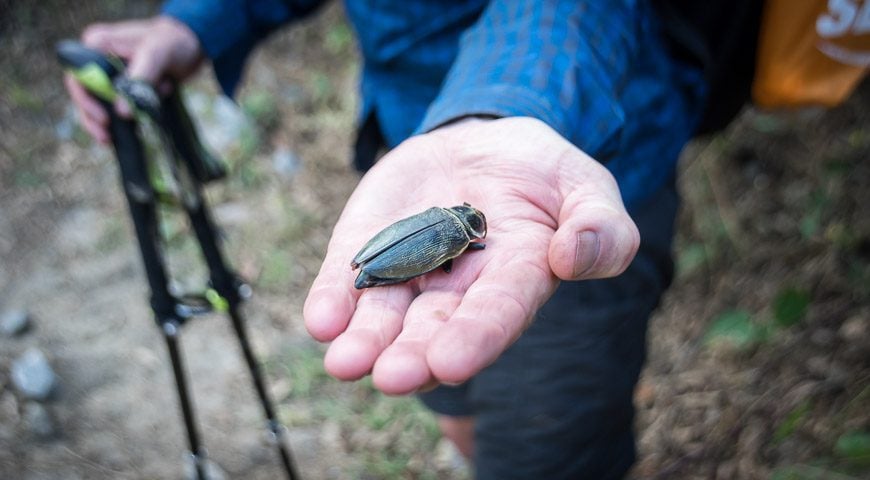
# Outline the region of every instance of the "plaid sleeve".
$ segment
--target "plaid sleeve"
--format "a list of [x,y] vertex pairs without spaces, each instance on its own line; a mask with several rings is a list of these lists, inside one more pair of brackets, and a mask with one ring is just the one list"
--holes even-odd
[[219,83],[226,94],[231,95],[240,81],[246,58],[257,42],[282,25],[305,16],[322,4],[324,0],[211,0],[207,1],[179,0],[169,0],[163,4],[162,13],[173,17],[186,24],[197,36],[206,54],[211,60]]
[[624,123],[624,113],[618,102],[619,90],[626,80],[632,55],[637,48],[637,36],[634,31],[635,2],[606,0],[599,1],[555,0],[529,1],[497,0],[490,3],[479,20],[460,40],[460,51],[436,99],[430,106],[417,133],[429,131],[454,119],[469,115],[528,116],[542,120],[574,144],[592,155],[616,147]]

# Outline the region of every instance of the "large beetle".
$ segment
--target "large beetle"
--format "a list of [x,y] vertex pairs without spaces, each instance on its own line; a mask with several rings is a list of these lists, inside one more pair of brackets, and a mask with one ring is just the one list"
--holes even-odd
[[472,242],[486,237],[486,221],[484,213],[466,204],[449,208],[433,207],[423,212],[401,220],[385,228],[368,241],[351,262],[352,269],[361,268],[354,285],[358,289],[400,283],[429,272],[440,266],[449,273],[453,259],[468,249],[479,250],[486,248],[483,243]]

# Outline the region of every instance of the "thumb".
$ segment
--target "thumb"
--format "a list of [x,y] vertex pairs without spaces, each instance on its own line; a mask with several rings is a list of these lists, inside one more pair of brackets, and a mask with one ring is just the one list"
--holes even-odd
[[625,210],[617,190],[615,196],[611,190],[617,189],[614,181],[589,185],[574,190],[565,199],[560,210],[558,228],[551,240],[548,253],[549,265],[554,274],[563,280],[576,280],[613,277],[623,272],[628,266],[637,252],[640,241],[639,233],[635,224]]

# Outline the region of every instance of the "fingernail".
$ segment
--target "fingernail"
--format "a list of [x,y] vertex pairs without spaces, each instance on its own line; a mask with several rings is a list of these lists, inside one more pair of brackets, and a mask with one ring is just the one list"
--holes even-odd
[[600,249],[600,244],[598,234],[592,231],[582,231],[577,234],[577,244],[575,254],[573,277],[580,277],[589,271],[594,265],[599,255]]

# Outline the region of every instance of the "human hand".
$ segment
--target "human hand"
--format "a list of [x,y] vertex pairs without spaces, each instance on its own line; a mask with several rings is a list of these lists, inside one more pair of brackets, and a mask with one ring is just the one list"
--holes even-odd
[[[371,372],[375,386],[387,394],[406,394],[442,383],[462,383],[494,361],[528,326],[538,308],[550,297],[560,279],[573,280],[608,277],[621,273],[635,256],[639,243],[639,233],[623,206],[615,180],[603,166],[580,151],[543,123],[527,117],[492,120],[465,120],[410,139],[385,156],[362,179],[335,226],[322,267],[309,292],[303,311],[307,329],[316,340],[332,341],[325,358],[326,371],[340,380],[356,380]],[[403,284],[359,290],[353,288],[355,272],[349,262],[368,239],[387,225],[433,206],[449,207],[467,202],[485,213],[488,225],[486,249],[465,253],[454,261],[452,272],[434,271]]]
[[[126,75],[131,78],[143,80],[155,86],[163,94],[169,93],[173,81],[181,81],[191,75],[202,62],[203,53],[196,35],[184,24],[168,16],[158,16],[145,20],[137,20],[106,24],[92,24],[83,32],[82,41],[85,46],[118,56],[127,62]],[[80,120],[86,131],[98,142],[105,144],[111,140],[108,130],[109,116],[100,103],[91,96],[75,79],[70,73],[64,75],[64,83],[78,111]],[[118,101],[115,105],[116,111],[123,117],[131,117],[130,109],[126,102]]]

